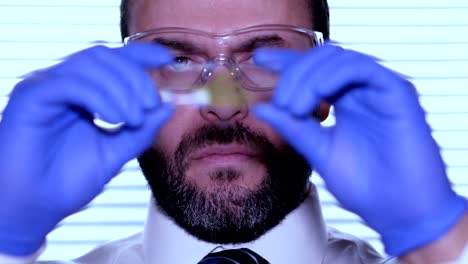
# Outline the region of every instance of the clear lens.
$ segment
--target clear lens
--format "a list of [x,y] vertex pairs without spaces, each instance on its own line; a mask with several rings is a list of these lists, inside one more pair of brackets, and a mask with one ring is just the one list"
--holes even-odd
[[215,34],[187,29],[173,28],[162,29],[139,33],[129,38],[127,42],[146,42],[155,43],[165,46],[173,52],[175,58],[173,63],[155,70],[150,70],[151,76],[160,89],[166,89],[170,91],[187,91],[204,85],[213,74],[226,71],[233,75],[243,88],[250,90],[270,90],[275,87],[279,79],[278,75],[256,65],[251,58],[254,50],[262,47],[295,49],[296,50],[305,50],[320,44],[320,38],[312,31],[286,26],[271,25],[247,28],[228,34]]
[[197,82],[203,69],[203,64],[187,65],[181,66],[177,62],[158,69],[149,70],[150,75],[154,81],[160,89],[164,89],[178,91],[185,91],[191,89]]
[[239,78],[239,81],[244,88],[250,90],[269,90],[273,89],[276,85],[279,79],[279,75],[270,71],[268,71],[254,64],[250,64],[248,65],[240,65],[240,71],[239,75],[244,77]]

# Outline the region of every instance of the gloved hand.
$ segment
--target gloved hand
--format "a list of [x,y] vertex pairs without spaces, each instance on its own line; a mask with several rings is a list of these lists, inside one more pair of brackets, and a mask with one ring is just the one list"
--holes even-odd
[[[259,50],[254,57],[257,63],[273,71],[280,72],[281,78],[270,104],[259,105],[253,110],[257,117],[274,127],[291,145],[309,161],[323,178],[328,189],[345,208],[359,215],[382,236],[387,252],[392,255],[401,255],[415,248],[435,240],[447,231],[458,221],[467,209],[466,201],[452,190],[438,146],[431,136],[431,130],[425,119],[425,113],[419,104],[416,90],[411,83],[377,63],[370,57],[356,52],[328,45],[303,53],[287,50]],[[332,127],[322,127],[310,114],[322,99],[334,105],[336,124]]]
[[[132,44],[126,47],[113,49],[99,46],[85,50],[71,56],[64,62],[50,68],[40,71],[21,82],[14,88],[0,124],[0,253],[9,255],[24,256],[34,253],[43,243],[46,236],[58,222],[82,208],[100,193],[105,185],[116,175],[124,164],[137,156],[150,146],[158,130],[169,117],[173,111],[172,107],[161,103],[152,81],[144,69],[158,67],[172,60],[170,53],[161,47],[145,44]],[[92,121],[94,113],[98,113],[103,120],[113,123],[125,122],[126,126],[116,133],[108,133],[95,126]]]

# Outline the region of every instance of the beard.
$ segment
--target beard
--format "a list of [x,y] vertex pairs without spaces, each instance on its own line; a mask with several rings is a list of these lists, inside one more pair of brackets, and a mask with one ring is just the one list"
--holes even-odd
[[[213,243],[224,244],[246,243],[255,240],[277,225],[292,211],[299,206],[306,196],[305,192],[311,172],[311,168],[302,156],[288,146],[277,148],[269,141],[266,135],[252,130],[240,123],[226,125],[206,125],[189,134],[184,135],[172,158],[161,150],[153,148],[149,149],[138,158],[139,164],[152,192],[156,205],[177,224],[194,236],[202,240]],[[261,183],[255,188],[248,188],[235,184],[235,180],[242,176],[241,172],[235,168],[220,168],[208,175],[214,185],[207,188],[201,188],[194,183],[188,180],[185,174],[188,164],[188,156],[195,150],[215,144],[229,144],[231,143],[241,144],[257,151],[259,160],[265,167]]]

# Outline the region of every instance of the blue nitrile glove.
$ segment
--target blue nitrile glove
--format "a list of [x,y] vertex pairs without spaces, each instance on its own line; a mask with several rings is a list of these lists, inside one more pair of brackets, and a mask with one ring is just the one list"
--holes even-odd
[[[133,44],[125,47],[113,49],[99,46],[85,50],[71,56],[64,62],[39,72],[22,81],[14,88],[0,124],[0,253],[9,255],[24,256],[34,253],[43,243],[46,236],[58,222],[79,210],[99,194],[125,163],[136,157],[152,144],[158,130],[173,112],[172,107],[161,102],[151,79],[144,69],[158,67],[171,61],[171,54],[159,46],[144,44]],[[127,124],[119,132],[109,133],[97,128],[92,121],[93,113],[98,113],[103,120],[113,123],[124,122]]]
[[[371,57],[335,46],[327,45],[303,53],[287,50],[259,50],[255,55],[256,62],[271,70],[282,74],[271,104],[259,105],[253,110],[257,117],[271,125],[299,152],[309,161],[323,178],[329,190],[345,208],[359,215],[382,236],[387,252],[392,255],[401,255],[415,248],[435,240],[449,230],[462,216],[467,209],[466,201],[452,190],[438,146],[431,136],[431,130],[425,119],[425,113],[419,104],[416,90],[412,84],[374,61]],[[322,99],[334,105],[336,126],[324,128],[310,114]]]

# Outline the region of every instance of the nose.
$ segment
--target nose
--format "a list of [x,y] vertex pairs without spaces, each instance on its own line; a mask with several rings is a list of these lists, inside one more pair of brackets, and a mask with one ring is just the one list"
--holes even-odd
[[236,64],[229,58],[222,54],[212,59],[205,69],[206,71],[202,73],[202,80],[205,84],[207,89],[210,94],[210,104],[201,108],[201,116],[208,121],[217,122],[239,121],[246,117],[248,112],[248,103],[245,94],[245,90],[241,86],[238,79]]
[[244,95],[245,91],[240,84],[229,71],[222,71],[212,75],[206,86],[207,89],[210,94],[210,104],[200,108],[201,116],[206,120],[212,122],[226,122],[239,121],[245,118],[248,113],[248,102],[246,96]]
[[240,121],[246,117],[248,112],[248,108],[247,105],[211,105],[200,108],[201,116],[206,120],[210,122],[227,122]]
[[224,122],[231,121],[239,121],[246,117],[248,112],[248,101],[244,94],[244,91],[237,82],[232,80],[224,80],[220,82],[216,81],[207,85],[207,89],[210,94],[210,104],[201,107],[200,109],[202,117],[206,120],[213,122],[220,121]]

